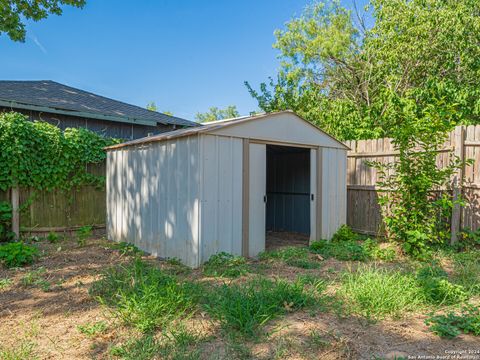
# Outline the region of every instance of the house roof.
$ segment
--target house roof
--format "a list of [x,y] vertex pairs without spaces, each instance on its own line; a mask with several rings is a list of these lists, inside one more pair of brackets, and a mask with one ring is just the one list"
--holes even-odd
[[48,80],[39,81],[0,81],[0,106],[9,107],[13,109],[23,109],[47,112],[105,120],[155,126],[157,123],[191,127],[199,124],[184,119],[145,109],[141,107],[115,100]]
[[304,119],[291,110],[287,110],[283,111],[259,114],[252,116],[246,116],[209,122],[196,127],[181,129],[167,132],[156,135],[133,140],[126,142],[106,147],[105,150],[111,150],[125,147],[145,144],[173,139],[182,137],[191,136],[202,133],[209,133],[236,125],[272,116],[273,115],[289,113],[294,115],[311,126],[313,130],[318,131],[332,139],[335,142],[342,148],[349,150],[349,149],[346,145],[314,125]]

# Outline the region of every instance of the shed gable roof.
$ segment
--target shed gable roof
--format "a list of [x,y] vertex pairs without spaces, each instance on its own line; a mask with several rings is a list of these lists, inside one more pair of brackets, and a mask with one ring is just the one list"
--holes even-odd
[[39,81],[7,81],[0,81],[0,105],[6,107],[57,113],[75,116],[154,126],[158,123],[182,126],[197,126],[197,123],[176,117],[153,111],[98,95],[49,80]]
[[[108,150],[174,139],[187,136],[191,136],[199,134],[213,134],[227,136],[233,136],[253,139],[257,140],[276,141],[282,141],[291,143],[306,144],[314,145],[320,142],[325,146],[335,148],[348,149],[347,146],[322,130],[300,117],[291,110],[277,112],[209,122],[197,127],[177,130],[139,139],[134,140],[112,146],[105,148]],[[278,121],[276,128],[281,128],[277,135],[273,135],[271,130],[273,125],[270,121]]]

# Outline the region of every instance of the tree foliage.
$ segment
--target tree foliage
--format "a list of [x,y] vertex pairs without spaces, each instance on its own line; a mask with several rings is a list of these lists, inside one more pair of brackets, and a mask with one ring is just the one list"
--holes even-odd
[[104,177],[95,175],[88,171],[88,165],[103,162],[106,156],[103,147],[113,144],[115,140],[105,138],[91,131],[81,128],[67,128],[63,133],[59,128],[45,122],[29,121],[27,117],[19,113],[12,112],[0,114],[0,190],[4,191],[14,186],[29,187],[39,190],[65,189],[84,184],[91,184],[98,185],[103,184]]
[[211,107],[208,112],[202,113],[198,113],[195,115],[195,119],[200,122],[208,122],[241,116],[237,110],[236,106],[231,105],[224,108],[226,109],[222,109],[215,107]]
[[156,104],[153,100],[152,102],[150,102],[146,105],[146,109],[152,111],[157,111],[157,109],[158,109]]
[[79,8],[83,8],[87,0],[37,0],[33,1],[29,0],[2,0],[0,3],[0,34],[5,33],[9,36],[11,40],[24,42],[26,34],[25,24],[24,21],[27,20],[39,21],[46,18],[51,14],[58,15],[62,15],[62,6],[68,5]]
[[[285,29],[275,31],[277,40],[274,46],[280,51],[281,68],[276,78],[260,85],[260,90],[255,90],[250,84],[246,84],[252,96],[257,99],[260,108],[265,111],[293,109],[312,122],[341,139],[355,139],[391,136],[392,110],[398,105],[391,102],[393,93],[396,97],[414,98],[419,109],[428,108],[436,98],[456,107],[452,125],[460,123],[479,123],[480,87],[476,79],[480,71],[480,49],[477,45],[480,40],[480,3],[475,0],[371,0],[367,9],[375,21],[371,28],[365,27],[362,15],[342,7],[338,0],[327,3],[315,3],[307,8],[301,16],[287,23]],[[432,98],[432,90],[437,91]]]
[[400,243],[405,252],[419,258],[425,258],[432,243],[445,243],[449,240],[450,230],[448,219],[451,213],[454,202],[451,191],[451,180],[453,173],[463,165],[452,153],[441,169],[437,165],[438,151],[444,144],[448,136],[447,130],[451,128],[456,108],[441,99],[432,98],[431,104],[420,110],[417,105],[413,93],[403,98],[392,93],[388,116],[395,120],[391,123],[394,147],[398,152],[397,160],[391,163],[371,162],[370,165],[378,169],[378,180],[376,185],[380,189],[378,193],[387,237]]
[[[153,101],[146,105],[146,109],[148,110],[157,112],[158,110],[158,108],[155,102]],[[173,116],[173,113],[169,111],[163,111],[162,113],[166,115]]]

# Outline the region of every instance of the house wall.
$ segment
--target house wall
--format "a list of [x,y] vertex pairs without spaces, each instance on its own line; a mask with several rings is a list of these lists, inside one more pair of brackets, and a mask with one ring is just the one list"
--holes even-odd
[[20,109],[15,109],[0,107],[0,112],[15,111],[27,115],[31,121],[38,120],[47,122],[58,127],[63,130],[68,127],[73,128],[85,128],[103,135],[120,139],[131,140],[148,136],[149,133],[157,134],[168,131],[174,130],[174,125],[165,125],[159,124],[156,126],[141,125],[95,119],[42,112]]
[[321,188],[322,188],[321,201],[321,238],[326,239],[330,239],[339,227],[346,223],[346,211],[347,199],[346,194],[347,190],[346,185],[346,150],[342,149],[325,148],[321,148],[320,152],[321,160],[321,171],[320,175],[322,179]]
[[199,265],[199,237],[200,179],[199,144],[198,137],[193,136],[110,151],[107,155],[107,232],[109,240],[132,243],[143,250],[161,258],[177,258],[187,265],[194,267]]
[[201,218],[200,235],[201,241],[200,258],[201,262],[207,261],[212,255],[222,251],[241,256],[242,249],[242,139],[221,136],[207,135],[200,135],[200,148],[202,161],[201,180]]

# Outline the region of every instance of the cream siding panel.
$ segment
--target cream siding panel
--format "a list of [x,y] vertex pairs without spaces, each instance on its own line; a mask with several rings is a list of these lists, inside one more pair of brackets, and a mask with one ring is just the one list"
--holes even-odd
[[202,188],[201,211],[201,258],[202,262],[206,261],[213,255],[222,251],[239,255],[241,254],[242,224],[242,140],[234,138],[208,135],[201,136],[203,160],[203,167],[201,184]]
[[[167,142],[109,152],[109,169],[115,168],[115,172],[109,171],[107,182],[113,191],[106,210],[113,220],[109,226],[109,238],[115,241],[124,241],[133,243],[141,249],[154,255],[164,258],[176,257],[189,266],[198,266],[198,228],[199,178],[199,162],[198,141],[196,136]],[[123,179],[125,186],[118,181]]]
[[265,250],[265,239],[266,207],[264,199],[266,195],[266,145],[251,143],[249,151],[250,158],[249,159],[249,238],[248,243],[249,247],[248,252],[249,256],[256,256],[261,252]]
[[[114,163],[111,158],[113,153],[107,153],[106,156],[106,203],[109,204],[114,202],[112,196],[115,192],[115,175],[113,170],[114,168]],[[113,206],[109,206],[111,207],[107,207],[106,218],[106,226],[107,236],[110,236],[107,234],[113,234],[114,232],[112,228],[112,214],[115,210]],[[110,239],[109,237],[106,238]]]
[[279,114],[273,114],[271,116],[234,125],[218,130],[212,130],[211,134],[237,137],[268,141],[292,143],[306,145],[318,145],[325,147],[344,149],[343,145],[325,133],[323,133],[319,130],[294,114],[288,113],[283,113]]
[[345,180],[346,172],[346,151],[338,149],[323,149],[322,170],[322,229],[322,238],[330,239],[340,226],[346,222],[346,184]]

